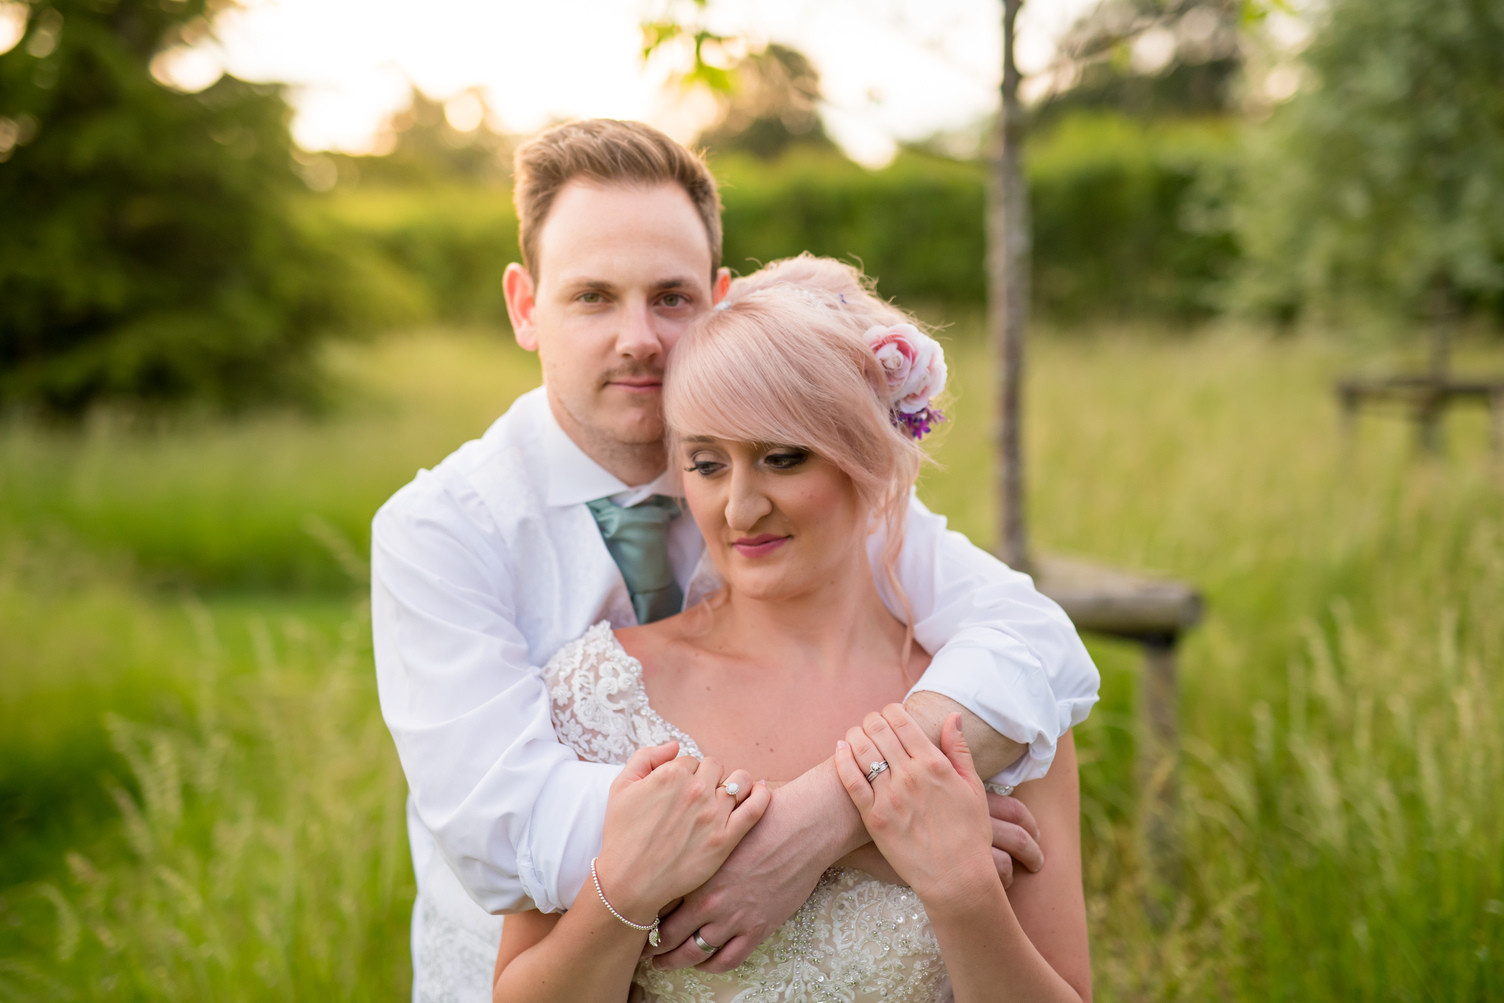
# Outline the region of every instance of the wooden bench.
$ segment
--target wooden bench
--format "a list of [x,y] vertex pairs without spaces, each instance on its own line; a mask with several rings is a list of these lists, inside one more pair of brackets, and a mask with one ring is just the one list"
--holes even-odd
[[1460,379],[1442,375],[1396,375],[1384,377],[1344,377],[1336,382],[1335,389],[1341,410],[1344,432],[1347,437],[1352,438],[1359,409],[1366,404],[1391,405],[1407,411],[1416,425],[1417,443],[1422,451],[1432,454],[1441,452],[1441,420],[1446,409],[1454,403],[1472,402],[1487,405],[1490,415],[1490,447],[1496,456],[1504,452],[1504,379]]
[[1171,579],[1138,575],[1082,559],[1047,555],[1034,558],[1029,567],[1041,592],[1058,602],[1079,630],[1138,642],[1144,650],[1144,673],[1138,711],[1140,744],[1136,773],[1140,788],[1149,798],[1147,837],[1151,860],[1163,887],[1178,886],[1179,850],[1173,822],[1178,802],[1178,711],[1177,648],[1182,634],[1199,622],[1204,608],[1200,594],[1188,585]]

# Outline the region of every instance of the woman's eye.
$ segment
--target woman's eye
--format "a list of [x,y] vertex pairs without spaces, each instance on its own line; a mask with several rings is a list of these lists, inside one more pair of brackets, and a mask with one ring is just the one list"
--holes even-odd
[[805,462],[809,456],[808,451],[798,450],[791,450],[768,454],[765,459],[768,466],[778,470],[788,470],[797,467]]
[[695,473],[701,476],[708,476],[712,475],[720,470],[721,464],[715,461],[709,460],[692,460],[689,466],[685,468],[687,472]]

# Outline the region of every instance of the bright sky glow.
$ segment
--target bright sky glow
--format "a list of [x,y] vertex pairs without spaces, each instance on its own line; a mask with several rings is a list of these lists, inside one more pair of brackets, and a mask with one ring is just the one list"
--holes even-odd
[[[474,99],[461,97],[469,89],[483,94],[501,130],[529,133],[559,119],[592,116],[630,117],[650,121],[682,139],[690,138],[703,119],[705,104],[686,103],[666,85],[667,66],[641,67],[639,21],[655,12],[650,0],[424,0],[244,0],[244,6],[220,18],[218,46],[164,56],[154,70],[189,90],[208,85],[219,65],[246,79],[283,81],[293,85],[294,136],[305,149],[374,150],[383,118],[406,105],[409,80],[435,100],[460,99],[448,109],[452,119],[474,121]],[[826,125],[852,156],[878,164],[891,156],[895,138],[910,139],[965,125],[994,109],[1000,59],[1001,2],[991,0],[715,0],[716,29],[794,45],[818,66],[828,99]],[[1043,67],[1051,56],[1051,41],[1091,0],[1035,0],[1021,14],[1020,60],[1026,72]]]

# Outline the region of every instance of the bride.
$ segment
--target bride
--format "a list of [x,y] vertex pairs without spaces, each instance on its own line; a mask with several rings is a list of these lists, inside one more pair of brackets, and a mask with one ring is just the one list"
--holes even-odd
[[[507,917],[497,961],[493,996],[499,1000],[793,1001],[1082,1000],[1091,994],[1079,851],[1078,785],[1073,741],[1065,735],[1050,774],[1015,793],[1032,810],[1049,857],[1039,873],[1019,874],[1006,893],[994,865],[986,797],[954,714],[934,745],[899,703],[930,660],[884,603],[868,554],[869,539],[880,540],[888,594],[907,610],[894,570],[902,543],[903,515],[923,457],[917,441],[941,415],[927,406],[946,378],[941,349],[904,314],[874,296],[858,272],[838,262],[801,255],[737,280],[719,307],[699,320],[674,351],[663,391],[671,458],[681,465],[685,498],[724,586],[713,598],[665,620],[615,631],[602,622],[560,651],[546,668],[557,731],[583,759],[626,764],[612,788],[600,854],[573,908],[563,914],[524,913]],[[641,955],[657,938],[658,916],[713,874],[770,803],[769,784],[793,778],[830,757],[874,841],[826,873],[804,906],[739,967],[722,975],[697,968],[662,971]],[[693,938],[707,956],[719,948],[711,929]]]

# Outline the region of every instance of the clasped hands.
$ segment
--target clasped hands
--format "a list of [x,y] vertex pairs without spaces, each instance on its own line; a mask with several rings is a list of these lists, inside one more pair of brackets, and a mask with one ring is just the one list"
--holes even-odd
[[[936,860],[973,862],[990,851],[992,865],[1005,886],[1011,884],[1015,862],[1034,872],[1044,864],[1035,820],[1021,801],[984,792],[967,752],[958,714],[946,719],[938,748],[899,703],[890,705],[850,730],[826,770],[832,775],[824,800],[791,783],[775,793],[744,770],[727,771],[713,758],[678,757],[677,742],[637,751],[612,787],[599,870],[612,904],[632,921],[645,923],[662,914],[659,946],[645,950],[665,970],[693,966],[720,973],[737,967],[804,902],[829,864],[840,861],[888,880],[904,880],[923,896],[954,878],[954,870],[929,866]],[[856,810],[832,806],[828,792],[838,782]],[[890,768],[869,783],[865,777],[872,762],[885,760]],[[868,830],[842,842],[839,833],[864,826]]]

